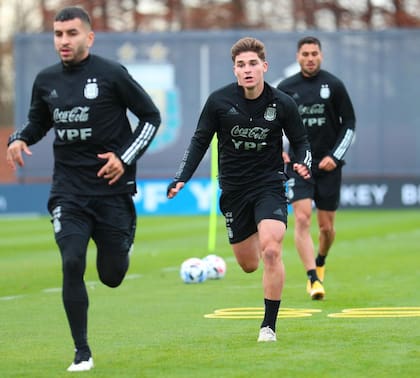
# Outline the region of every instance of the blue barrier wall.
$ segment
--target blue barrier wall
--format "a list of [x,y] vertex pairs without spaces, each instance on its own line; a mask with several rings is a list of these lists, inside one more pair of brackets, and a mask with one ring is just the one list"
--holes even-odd
[[[140,215],[193,215],[208,214],[211,206],[211,194],[213,190],[213,186],[209,179],[196,179],[190,181],[174,200],[168,200],[166,196],[167,186],[169,182],[165,180],[154,180],[138,181],[138,192],[134,198],[137,213]],[[47,208],[47,204],[50,188],[50,184],[14,184],[12,185],[0,185],[0,215],[23,214],[48,214]]]
[[[211,208],[213,187],[211,181],[207,179],[192,179],[174,199],[170,200],[166,199],[167,180],[138,180],[138,194],[134,197],[137,214],[141,216],[146,215],[202,215],[209,214]],[[420,179],[405,178],[399,179],[376,179],[372,178],[363,180],[345,179],[342,187],[340,207],[344,209],[372,208],[381,209],[404,208],[420,208]],[[17,185],[0,185],[0,215],[23,214],[31,213],[44,215],[48,213],[46,207],[50,186],[46,184],[21,184]]]

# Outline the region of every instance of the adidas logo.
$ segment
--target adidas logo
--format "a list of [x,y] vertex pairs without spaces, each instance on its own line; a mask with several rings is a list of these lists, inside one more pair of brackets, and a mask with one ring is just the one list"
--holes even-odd
[[281,208],[278,209],[274,211],[273,212],[274,215],[284,215],[283,210],[282,212]]
[[56,90],[55,89],[51,91],[49,95],[49,98],[58,98],[58,95]]
[[231,107],[227,113],[227,114],[231,115],[235,115],[239,114],[235,107]]

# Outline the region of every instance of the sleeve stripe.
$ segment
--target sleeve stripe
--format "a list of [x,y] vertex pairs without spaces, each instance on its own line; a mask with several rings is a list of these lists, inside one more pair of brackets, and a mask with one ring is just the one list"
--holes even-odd
[[346,152],[350,146],[353,140],[354,132],[352,129],[348,129],[345,134],[344,138],[343,139],[335,151],[334,150],[333,156],[338,160],[342,160]]
[[139,135],[125,152],[121,155],[122,160],[127,164],[131,164],[141,150],[148,146],[154,134],[156,127],[149,123],[145,123],[144,127]]
[[306,151],[306,154],[304,159],[304,163],[307,167],[311,168],[312,160],[312,156],[310,151]]

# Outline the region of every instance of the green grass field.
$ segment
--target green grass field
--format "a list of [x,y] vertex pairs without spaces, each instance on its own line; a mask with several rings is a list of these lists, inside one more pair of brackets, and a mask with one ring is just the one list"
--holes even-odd
[[[99,283],[95,269],[95,252],[93,244],[89,248],[86,278],[90,297],[89,338],[96,366],[92,371],[79,374],[95,377],[258,377],[418,377],[420,373],[420,211],[340,211],[337,215],[337,238],[327,262],[326,297],[322,302],[311,301],[305,291],[306,279],[302,265],[293,246],[293,215],[283,248],[287,275],[282,304],[277,332],[278,343],[256,343],[260,321],[258,308],[262,308],[261,269],[253,274],[244,274],[236,264],[226,238],[222,217],[218,220],[216,253],[225,258],[228,269],[225,279],[189,285],[180,281],[178,269],[184,259],[191,256],[204,257],[207,253],[208,218],[204,217],[144,217],[139,219],[135,250],[126,280],[118,289],[110,289]],[[67,377],[66,369],[73,357],[73,347],[61,300],[61,272],[59,256],[48,218],[0,218],[0,377]],[[236,309],[239,313],[231,319],[204,316],[225,308]],[[306,317],[289,317],[287,309],[308,310]],[[375,308],[371,312],[345,313],[345,309],[362,309]],[[255,312],[257,318],[243,318]],[[240,313],[239,308],[250,308]]]

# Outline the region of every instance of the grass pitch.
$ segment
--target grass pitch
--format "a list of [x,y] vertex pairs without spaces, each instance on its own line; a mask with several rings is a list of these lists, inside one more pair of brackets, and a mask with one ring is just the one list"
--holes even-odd
[[[89,248],[86,278],[90,299],[89,322],[89,339],[96,366],[92,371],[80,374],[95,377],[224,377],[299,377],[306,376],[329,377],[419,377],[420,367],[420,214],[418,210],[410,211],[338,211],[336,224],[337,232],[336,242],[328,258],[325,284],[326,298],[321,302],[311,301],[305,291],[306,279],[304,270],[293,245],[293,216],[291,216],[284,247],[284,260],[286,267],[286,282],[283,295],[281,316],[277,323],[278,343],[256,343],[263,305],[261,282],[262,268],[252,274],[244,274],[234,261],[226,236],[222,217],[218,219],[216,252],[227,261],[227,273],[225,279],[189,285],[181,282],[178,271],[181,262],[188,257],[204,257],[207,253],[208,217],[143,217],[139,219],[135,248],[127,278],[118,289],[110,289],[99,283],[95,267],[95,250],[93,244]],[[55,244],[49,218],[0,218],[0,377],[68,377],[66,370],[73,357],[73,347],[61,300],[61,273],[59,253]]]

